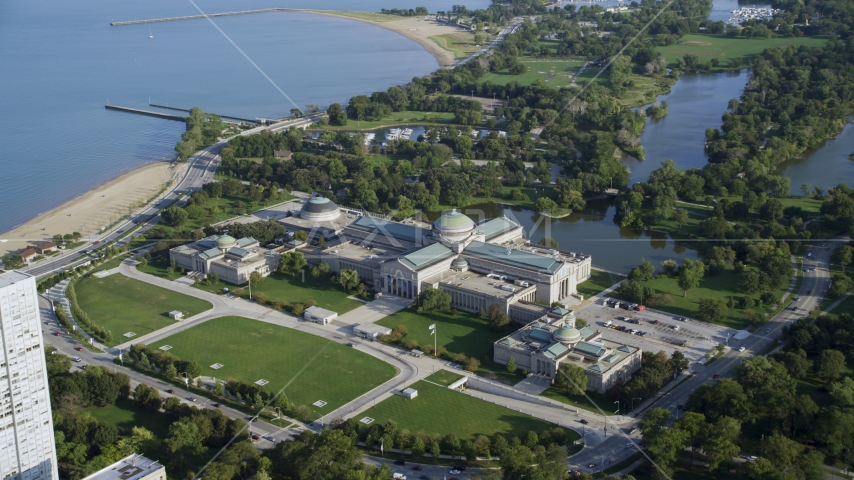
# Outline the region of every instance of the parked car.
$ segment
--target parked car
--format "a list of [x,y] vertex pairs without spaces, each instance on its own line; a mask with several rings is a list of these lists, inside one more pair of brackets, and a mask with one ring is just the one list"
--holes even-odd
[[256,434],[252,434],[251,437],[253,441],[255,441],[260,440],[260,436]]
[[746,350],[745,347],[741,346],[743,347],[741,347],[737,350],[740,352],[744,352]]
[[350,342],[346,344],[348,347],[355,347],[355,343],[353,342]]
[[396,460],[394,463],[394,464],[399,465],[405,465],[406,462],[402,460]]
[[643,305],[637,305],[637,308],[636,306],[635,310],[640,311],[645,311],[646,307]]
[[770,328],[766,328],[766,333],[770,333],[771,331],[771,329]]
[[714,379],[718,379],[719,378],[719,374],[714,374],[712,378]]
[[680,326],[676,325],[670,327],[673,328],[671,329],[678,331],[680,328]]
[[78,357],[74,356],[76,357],[72,357],[72,361],[77,362],[81,362],[82,360]]
[[454,469],[449,471],[450,474],[460,474],[461,472],[461,471]]
[[687,322],[687,318],[685,317],[678,317],[677,320],[683,322]]
[[95,245],[97,245],[101,243],[100,241],[96,241],[92,243]]
[[53,335],[57,337],[59,337],[61,334],[59,332],[55,332]]

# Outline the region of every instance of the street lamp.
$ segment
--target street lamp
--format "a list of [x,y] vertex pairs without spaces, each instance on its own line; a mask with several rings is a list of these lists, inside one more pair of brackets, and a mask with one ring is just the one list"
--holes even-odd
[[185,381],[185,385],[188,391],[189,389],[189,380],[187,372],[182,372],[182,374],[184,377]]
[[617,406],[617,412],[616,412],[619,417],[620,413],[620,404],[619,400],[614,402]]
[[278,407],[274,407],[274,411],[276,414],[276,419],[280,421],[281,419],[281,409]]
[[320,421],[321,419],[321,428],[323,429],[324,427],[323,418],[324,420],[325,414],[321,414],[315,410],[312,410],[316,413],[321,416]]

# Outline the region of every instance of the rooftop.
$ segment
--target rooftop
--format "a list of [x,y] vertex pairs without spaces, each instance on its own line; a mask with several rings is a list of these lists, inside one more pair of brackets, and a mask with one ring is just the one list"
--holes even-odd
[[305,312],[315,316],[325,318],[333,315],[337,315],[337,312],[329,310],[317,306],[313,306],[305,310]]
[[445,259],[453,255],[452,251],[440,243],[436,243],[431,245],[415,250],[401,257],[400,260],[404,265],[415,271],[441,260]]
[[498,217],[485,222],[477,226],[477,231],[484,234],[485,238],[487,241],[501,234],[519,227],[519,225],[511,221],[505,217]]
[[464,214],[453,209],[453,210],[442,215],[434,222],[434,226],[438,228],[444,227],[449,228],[463,228],[475,225],[472,219]]
[[449,277],[446,276],[441,282],[448,285],[503,299],[510,298],[527,289],[537,288],[534,286],[526,287],[518,286],[510,282],[505,281],[469,271],[465,272],[461,272]]
[[388,221],[373,217],[359,216],[354,221],[349,224],[349,227],[372,232],[378,235],[388,235],[400,241],[405,241],[415,243],[420,245],[424,243],[422,240],[427,230],[415,225],[409,225]]
[[376,265],[388,259],[390,255],[389,250],[379,247],[373,247],[369,249],[365,247],[351,243],[345,243],[326,249],[324,253]]
[[318,196],[312,198],[302,206],[302,211],[310,213],[319,213],[330,212],[338,209],[338,206],[333,202],[327,198]]
[[514,249],[509,249],[503,246],[480,242],[473,242],[465,249],[463,254],[483,258],[529,270],[533,270],[549,274],[553,274],[565,264],[563,262],[552,257]]
[[15,271],[8,271],[0,270],[0,288],[6,287],[11,285],[17,282],[25,280],[31,278],[31,276],[27,274],[21,272]]
[[133,454],[88,476],[83,480],[135,480],[143,478],[155,472],[163,467],[160,463],[138,454]]

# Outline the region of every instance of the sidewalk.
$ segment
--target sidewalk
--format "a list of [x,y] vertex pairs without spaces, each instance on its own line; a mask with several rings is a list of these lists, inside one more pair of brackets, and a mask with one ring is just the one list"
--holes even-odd
[[70,322],[74,326],[75,330],[88,339],[89,344],[106,352],[109,352],[109,348],[99,343],[90,335],[76,323],[70,309],[70,302],[65,294],[67,288],[72,279],[66,279],[46,291],[43,295],[46,298],[53,304],[54,301],[58,301]]

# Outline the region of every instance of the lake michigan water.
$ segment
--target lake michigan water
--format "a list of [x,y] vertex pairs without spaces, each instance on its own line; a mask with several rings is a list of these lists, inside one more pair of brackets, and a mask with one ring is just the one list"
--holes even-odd
[[[0,155],[0,233],[128,171],[174,155],[173,148],[184,128],[177,122],[105,110],[105,103],[146,108],[148,101],[181,108],[200,107],[208,111],[248,118],[285,116],[293,106],[205,19],[114,27],[108,24],[115,21],[198,14],[191,2],[158,0],[142,2],[30,0],[0,3],[0,137],[4,146]],[[360,22],[310,14],[281,12],[216,18],[215,22],[300,106],[346,101],[353,95],[373,92],[435,71],[439,62],[420,45],[396,33]],[[273,7],[377,11],[383,8],[413,8],[422,4],[432,11],[449,10],[456,0],[336,0],[250,1],[235,2],[203,0],[195,2],[207,13]],[[489,0],[465,1],[468,8],[486,8]]]

